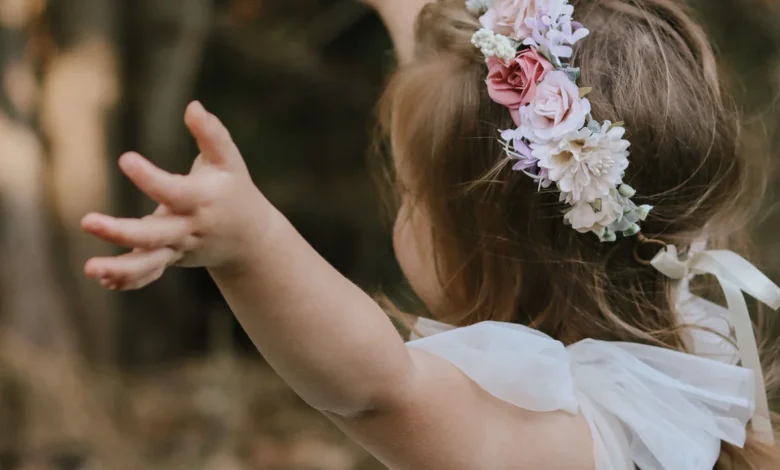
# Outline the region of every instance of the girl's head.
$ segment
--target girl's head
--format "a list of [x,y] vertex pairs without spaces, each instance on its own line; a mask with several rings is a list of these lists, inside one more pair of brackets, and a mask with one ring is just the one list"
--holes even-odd
[[[651,246],[639,246],[637,237],[621,238],[615,243],[601,243],[593,234],[580,234],[564,224],[557,192],[537,191],[537,182],[512,170],[497,136],[499,130],[515,127],[506,108],[490,99],[485,81],[488,73],[483,55],[469,41],[480,26],[476,17],[465,10],[464,0],[444,0],[428,5],[418,17],[416,59],[395,74],[382,103],[383,126],[390,138],[397,179],[403,202],[396,224],[395,237],[397,256],[413,287],[435,316],[460,326],[487,319],[527,324],[567,343],[586,338],[648,342],[682,348],[677,319],[668,294],[669,282],[662,274],[636,261],[634,253],[652,258]],[[631,147],[630,165],[624,180],[639,191],[634,201],[656,207],[642,227],[645,235],[684,248],[705,234],[712,244],[736,234],[764,185],[757,163],[745,159],[738,146],[739,123],[720,91],[713,53],[702,30],[674,0],[575,0],[576,16],[592,33],[576,45],[572,62],[583,70],[579,86],[594,88],[589,98],[595,120],[624,121]]]
[[[397,186],[403,199],[394,234],[397,257],[412,286],[435,316],[454,325],[467,325],[488,319],[526,324],[568,344],[585,338],[642,342],[680,349],[685,348],[667,277],[635,259],[652,257],[659,246],[643,244],[638,237],[621,238],[616,243],[602,243],[592,234],[581,234],[564,224],[557,192],[538,191],[537,182],[513,170],[496,133],[515,127],[507,109],[490,98],[485,82],[488,72],[483,55],[471,43],[472,36],[480,27],[476,17],[465,10],[464,0],[439,0],[423,9],[416,27],[416,59],[395,74],[382,101],[382,124],[391,144]],[[624,121],[632,157],[624,181],[639,191],[634,202],[655,206],[642,228],[644,236],[686,249],[705,236],[711,245],[722,244],[738,236],[765,187],[765,165],[739,148],[739,121],[719,87],[714,56],[704,33],[676,0],[572,0],[578,20],[592,32],[575,46],[573,63],[581,69],[580,86],[594,88],[589,96],[594,120]],[[722,468],[775,468],[780,458],[749,443],[750,452],[725,452]]]

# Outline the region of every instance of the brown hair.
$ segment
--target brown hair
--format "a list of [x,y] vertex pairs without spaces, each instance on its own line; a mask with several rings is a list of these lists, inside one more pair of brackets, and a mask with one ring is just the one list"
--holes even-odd
[[[564,225],[556,193],[538,190],[535,181],[512,171],[497,137],[497,130],[514,127],[507,109],[491,101],[484,83],[487,73],[483,57],[469,40],[480,24],[463,8],[463,0],[441,0],[424,8],[418,20],[416,59],[395,74],[381,103],[381,122],[396,154],[411,168],[413,200],[422,205],[430,219],[438,275],[444,290],[444,303],[435,315],[454,325],[469,325],[486,319],[526,324],[568,344],[586,338],[637,342],[684,350],[680,327],[670,296],[670,283],[662,274],[635,261],[636,237],[601,244],[593,234],[580,234]],[[719,86],[714,56],[704,33],[680,4],[672,0],[574,0],[578,19],[590,29],[591,35],[576,46],[573,62],[582,69],[581,85],[594,88],[589,97],[596,120],[624,121],[632,152],[626,182],[638,190],[635,202],[656,207],[643,226],[644,235],[685,248],[705,233],[713,244],[734,243],[765,189],[765,161],[741,153],[738,117]],[[780,468],[779,451],[750,441],[744,450],[726,446],[718,469]]]

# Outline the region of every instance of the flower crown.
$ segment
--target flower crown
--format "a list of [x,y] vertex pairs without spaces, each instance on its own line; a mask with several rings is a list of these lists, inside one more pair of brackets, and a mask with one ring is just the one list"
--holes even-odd
[[487,90],[494,101],[508,108],[517,128],[501,131],[501,141],[509,157],[514,161],[513,170],[521,171],[538,182],[540,188],[548,188],[554,183],[560,192],[560,200],[568,205],[564,213],[564,222],[581,233],[593,232],[603,242],[614,242],[618,235],[633,236],[640,232],[640,222],[646,219],[653,207],[646,205],[638,206],[631,200],[636,191],[622,181],[628,165],[629,142],[623,138],[625,131],[623,123],[599,122],[592,118],[590,101],[585,97],[592,89],[577,86],[581,70],[570,64],[574,44],[588,35],[589,31],[571,18],[575,8],[565,0],[467,0],[466,7],[472,14],[479,15],[482,28],[473,35],[472,42],[485,56],[488,68]]

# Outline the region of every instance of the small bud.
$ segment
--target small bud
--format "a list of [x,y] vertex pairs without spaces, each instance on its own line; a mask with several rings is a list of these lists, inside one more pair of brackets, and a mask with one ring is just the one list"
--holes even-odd
[[466,0],[466,9],[471,13],[476,15],[480,15],[491,6],[493,0]]
[[637,208],[636,213],[639,218],[641,221],[645,221],[647,218],[649,214],[653,209],[653,206],[649,205],[642,205]]
[[637,234],[641,231],[641,227],[637,224],[633,224],[633,225],[623,232],[623,235],[627,237],[635,236]]
[[628,198],[635,196],[636,192],[636,190],[630,186],[626,184],[621,184],[618,189],[621,195]]
[[600,241],[606,243],[611,243],[616,241],[617,239],[617,235],[611,230],[607,228],[605,230],[604,228],[604,232],[600,237]]

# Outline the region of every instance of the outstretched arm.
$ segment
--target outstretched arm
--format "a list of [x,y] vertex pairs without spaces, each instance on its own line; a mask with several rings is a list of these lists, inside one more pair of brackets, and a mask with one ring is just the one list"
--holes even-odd
[[414,29],[417,16],[425,5],[436,0],[364,0],[365,3],[375,9],[381,16],[389,32],[394,44],[399,63],[403,65],[411,61],[413,57],[415,44],[414,39],[415,33]]
[[[423,352],[407,350],[387,317],[370,298],[326,263],[254,186],[239,153],[220,121],[196,103],[187,109],[186,120],[202,151],[188,176],[170,174],[158,168],[139,155],[130,153],[119,159],[122,170],[142,190],[161,205],[153,215],[140,219],[119,219],[100,214],[89,214],[82,222],[86,232],[134,250],[122,256],[90,259],[85,267],[86,274],[110,289],[136,289],[155,281],[169,265],[207,266],[237,317],[264,357],[304,400],[330,417],[337,425],[392,468],[467,470],[482,468],[582,468],[577,466],[550,466],[539,455],[559,456],[558,444],[565,441],[571,449],[572,418],[553,414],[541,417],[498,400],[479,388],[452,364]],[[581,425],[579,435],[587,436],[587,425]]]
[[189,175],[172,175],[156,167],[137,154],[126,154],[120,160],[120,167],[134,183],[161,206],[154,215],[140,220],[115,218],[92,213],[83,220],[83,228],[90,233],[136,251],[119,257],[91,259],[86,266],[86,273],[107,287],[125,289],[139,288],[155,280],[169,264],[207,267],[242,325],[264,357],[301,397],[317,409],[344,415],[356,414],[376,407],[410,376],[411,362],[409,355],[393,325],[375,302],[321,258],[253,184],[240,154],[223,125],[197,103],[187,109],[186,121],[202,152]]
[[411,376],[411,359],[393,325],[375,302],[323,260],[286,220],[278,217],[265,235],[264,240],[249,247],[241,264],[234,267],[216,268],[209,270],[233,311],[262,354],[284,379],[312,406],[322,411],[344,416],[355,416],[382,408]]

